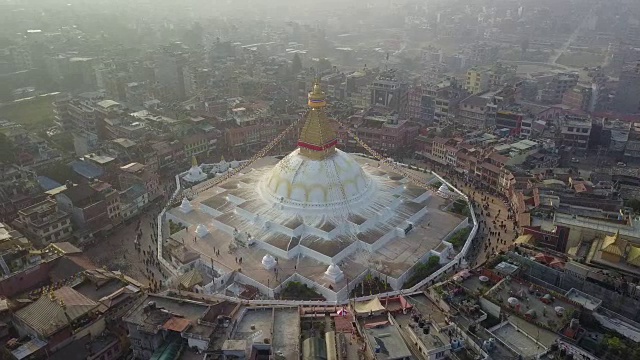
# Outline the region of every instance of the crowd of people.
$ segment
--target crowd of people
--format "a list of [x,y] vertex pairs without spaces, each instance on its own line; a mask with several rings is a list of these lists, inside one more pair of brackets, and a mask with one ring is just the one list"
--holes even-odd
[[505,250],[511,245],[518,235],[517,225],[515,221],[515,214],[506,198],[501,194],[492,189],[485,184],[471,179],[448,168],[436,166],[435,171],[451,180],[451,184],[462,191],[467,195],[475,213],[478,223],[478,229],[466,258],[467,262],[473,267],[480,265],[493,255]]

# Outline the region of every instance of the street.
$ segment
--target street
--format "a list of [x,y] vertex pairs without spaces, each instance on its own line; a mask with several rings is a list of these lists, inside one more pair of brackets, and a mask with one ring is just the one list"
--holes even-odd
[[501,251],[505,250],[512,244],[516,237],[516,232],[510,207],[503,199],[484,190],[471,186],[471,182],[467,181],[457,174],[444,167],[434,167],[426,163],[411,159],[404,159],[405,162],[432,170],[442,176],[453,185],[464,193],[468,195],[470,201],[474,202],[474,209],[479,225],[478,231],[472,245],[467,258],[471,267],[475,267],[483,263],[488,259]]
[[153,289],[159,289],[159,285],[164,278],[160,271],[157,263],[155,235],[155,223],[159,208],[152,204],[145,213],[135,219],[131,219],[129,224],[123,224],[107,237],[96,241],[84,250],[84,254],[99,266],[105,266],[111,270],[119,270]]

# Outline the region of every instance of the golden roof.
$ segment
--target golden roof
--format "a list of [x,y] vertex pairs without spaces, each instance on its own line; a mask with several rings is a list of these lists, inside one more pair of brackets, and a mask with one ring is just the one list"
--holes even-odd
[[316,81],[312,90],[308,96],[310,109],[305,116],[305,124],[302,129],[298,143],[300,150],[300,154],[314,160],[321,160],[326,158],[334,153],[337,142],[337,137],[335,131],[331,127],[324,111],[326,105],[325,96],[318,81]]
[[602,243],[601,248],[602,251],[608,253],[621,256],[624,254],[625,242],[620,239],[619,229],[614,235],[605,237]]
[[190,271],[185,273],[178,278],[179,284],[184,288],[188,290],[192,289],[195,285],[200,285],[203,281],[203,279],[199,271],[193,269]]
[[640,247],[635,246],[631,246],[629,250],[629,252],[626,258],[627,263],[632,264],[630,265],[639,266],[640,268]]

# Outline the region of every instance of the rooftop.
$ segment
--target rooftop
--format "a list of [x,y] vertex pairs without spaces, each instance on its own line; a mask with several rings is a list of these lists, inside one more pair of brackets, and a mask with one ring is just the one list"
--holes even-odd
[[71,325],[71,322],[84,316],[97,308],[98,304],[70,287],[63,287],[48,294],[43,295],[35,302],[17,311],[15,316],[34,330],[46,337],[50,336],[62,328]]
[[175,316],[181,317],[190,321],[195,322],[203,317],[208,310],[208,305],[200,302],[160,295],[148,294],[145,299],[132,308],[123,318],[125,322],[137,325],[144,328],[148,332],[153,333],[157,332],[165,323]]
[[412,354],[405,343],[398,329],[395,325],[387,325],[375,328],[370,328],[365,330],[367,338],[371,348],[374,352],[375,358],[380,360],[389,359],[393,359],[412,358]]

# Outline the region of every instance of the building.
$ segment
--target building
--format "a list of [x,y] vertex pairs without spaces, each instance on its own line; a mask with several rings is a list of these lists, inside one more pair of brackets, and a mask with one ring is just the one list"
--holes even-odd
[[476,67],[473,67],[467,71],[466,76],[465,89],[472,94],[475,94],[487,91],[489,90],[489,75],[487,70]]
[[593,90],[591,86],[587,86],[582,84],[579,84],[564,93],[562,100],[562,104],[568,107],[573,110],[583,111],[586,112],[590,112],[590,109],[592,101],[592,92]]
[[125,221],[140,214],[147,205],[149,201],[149,194],[142,184],[135,184],[120,193],[120,213],[124,221]]
[[408,102],[408,85],[397,78],[396,70],[388,70],[378,75],[377,79],[373,81],[370,87],[370,102],[371,106],[378,106],[383,107],[389,110],[394,111],[400,114],[404,114],[406,110]]
[[453,139],[439,138],[435,138],[433,142],[432,147],[431,154],[443,164],[457,166],[457,157],[456,155],[459,149],[458,145],[460,144],[460,141]]
[[577,84],[579,79],[579,74],[575,73],[558,73],[550,76],[539,81],[540,85],[538,85],[539,89],[537,99],[539,101],[546,104],[558,104],[562,102],[564,94],[569,90],[574,88]]
[[170,49],[165,49],[154,55],[154,76],[157,83],[162,89],[163,98],[166,100],[182,100],[186,97],[184,71],[187,63],[186,54],[178,51],[173,51]]
[[624,67],[620,75],[617,89],[613,104],[613,110],[623,113],[628,113],[633,114],[640,113],[640,61],[635,62]]
[[591,118],[583,117],[572,115],[566,115],[560,118],[560,125],[562,145],[585,151],[588,147],[592,128],[592,122]]
[[526,116],[522,113],[505,109],[496,111],[495,125],[498,130],[505,129],[509,129],[509,136],[520,136],[522,132],[523,126],[523,120]]
[[0,221],[10,222],[16,218],[20,210],[43,200],[47,196],[42,193],[39,186],[37,185],[34,173],[22,167],[12,164],[4,164],[0,163]]
[[144,300],[139,302],[126,313],[123,320],[128,330],[128,335],[135,358],[144,360],[152,358],[163,352],[177,352],[182,345],[183,340],[187,339],[189,347],[196,347],[200,350],[207,350],[209,343],[209,338],[213,333],[214,329],[210,324],[218,319],[208,317],[210,307],[204,303],[185,299],[149,294]]
[[389,156],[395,156],[408,151],[412,150],[420,128],[419,124],[409,120],[402,119],[400,115],[394,111],[390,111],[383,108],[374,107],[359,112],[352,116],[345,122],[345,127],[337,128],[338,143],[348,151],[359,152],[364,150],[360,144],[354,140],[348,133],[348,130],[352,132],[373,149]]
[[472,95],[466,98],[459,103],[458,115],[456,118],[456,125],[464,129],[474,129],[481,130],[495,125],[495,119],[498,108],[498,101],[494,95],[494,93],[489,92],[479,95]]
[[522,235],[528,239],[522,239],[520,240],[536,247],[550,249],[562,253],[566,252],[569,239],[570,228],[562,226],[556,226],[550,230],[543,229],[541,226],[522,226]]
[[407,112],[407,118],[413,120],[419,121],[420,123],[441,125],[456,115],[459,102],[466,97],[465,91],[458,86],[455,80],[449,80],[433,85],[416,86],[410,89],[408,97],[409,100]]
[[13,229],[4,223],[0,223],[0,243],[1,247],[0,252],[0,268],[2,277],[8,276],[40,261],[40,256],[32,253],[32,245],[29,240],[24,237],[19,231]]
[[[368,344],[367,348],[374,359],[385,360],[408,360],[414,357],[404,341],[399,329],[396,325],[390,324],[385,326],[371,327],[366,330],[366,337]],[[382,350],[384,348],[384,353]]]
[[507,85],[513,85],[516,78],[516,67],[498,62],[490,67],[481,67],[475,66],[467,70],[464,88],[473,95],[491,90],[496,91]]
[[472,44],[472,46],[468,49],[468,55],[467,62],[472,65],[481,66],[487,65],[495,63],[498,59],[498,54],[499,50],[497,46],[488,44],[483,42]]
[[48,198],[48,199],[23,209],[18,212],[18,218],[15,222],[16,227],[22,231],[28,238],[41,244],[64,241],[70,237],[72,233],[71,214],[60,209],[54,199]]
[[27,335],[44,341],[47,349],[51,352],[55,351],[69,341],[89,335],[96,337],[104,331],[105,323],[104,318],[100,316],[98,303],[86,297],[70,287],[66,286],[42,295],[39,299],[16,312],[13,316],[13,322],[21,336]]
[[[229,122],[224,130],[224,134],[226,146],[230,149],[231,156],[236,157],[244,156],[255,153],[271,142],[291,124],[296,120],[296,116],[281,116],[277,118],[255,115],[250,115],[244,116],[237,110],[233,121]],[[297,137],[298,131],[289,131],[285,139],[292,141]]]
[[120,166],[119,183],[119,189],[123,190],[127,189],[135,184],[142,184],[149,197],[149,200],[153,200],[157,196],[162,195],[163,191],[160,185],[160,177],[146,166],[139,163],[133,162],[121,167]]
[[122,221],[120,210],[120,196],[118,191],[114,189],[110,184],[99,181],[95,181],[89,184],[83,183],[76,185],[68,184],[66,189],[55,195],[56,200],[60,208],[70,214],[75,228],[77,230],[87,231],[93,234],[103,231],[107,231]]

